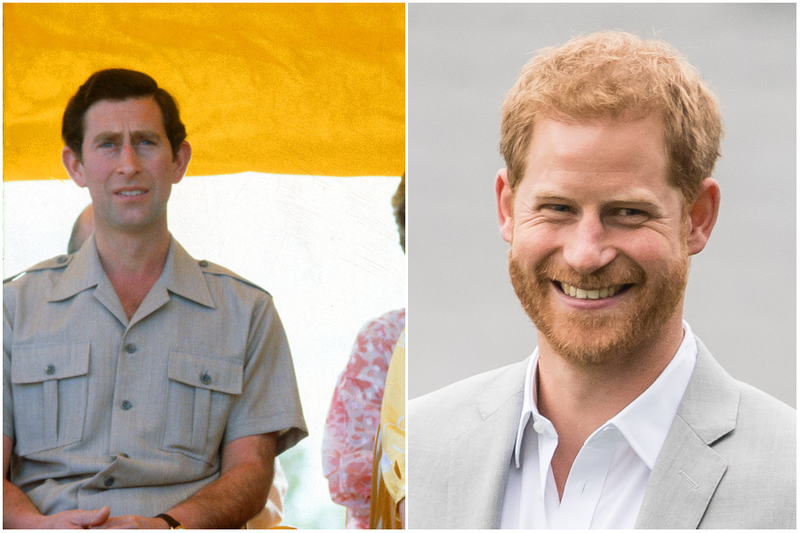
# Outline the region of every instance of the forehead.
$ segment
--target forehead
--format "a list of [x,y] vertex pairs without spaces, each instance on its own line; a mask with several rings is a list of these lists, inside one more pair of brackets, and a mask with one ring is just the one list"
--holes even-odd
[[121,133],[128,131],[150,131],[166,136],[160,107],[152,97],[144,98],[131,98],[123,100],[100,100],[89,108],[84,116],[84,123],[85,137],[92,136],[102,132]]
[[661,119],[658,115],[653,115],[632,119],[614,119],[610,118],[582,121],[567,119],[540,118],[536,120],[526,163],[525,181],[566,183],[590,181],[599,186],[605,183],[630,180],[642,185],[667,185],[668,160]]
[[588,121],[560,120],[545,118],[535,122],[533,136],[529,152],[529,162],[539,166],[551,166],[564,165],[579,170],[597,171],[621,169],[625,170],[664,165],[667,159],[661,119],[656,114],[641,118],[628,120],[607,118]]

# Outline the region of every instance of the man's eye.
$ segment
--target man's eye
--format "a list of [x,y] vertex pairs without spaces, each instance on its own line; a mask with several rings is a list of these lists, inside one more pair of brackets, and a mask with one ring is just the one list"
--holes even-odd
[[648,220],[650,217],[647,212],[640,209],[623,207],[612,210],[611,216],[619,222],[625,224],[640,224]]
[[99,145],[100,148],[109,148],[114,146],[114,143],[110,141],[106,141],[108,142],[104,142]]
[[632,208],[620,208],[617,210],[617,214],[622,217],[647,217],[648,213],[640,209]]
[[557,212],[562,213],[569,213],[572,209],[567,205],[554,204],[549,206],[550,209]]

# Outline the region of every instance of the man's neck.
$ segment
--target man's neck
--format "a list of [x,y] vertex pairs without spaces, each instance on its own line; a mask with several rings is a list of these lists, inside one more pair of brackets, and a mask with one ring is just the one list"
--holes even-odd
[[556,354],[543,336],[539,335],[539,358],[537,378],[537,407],[540,413],[552,422],[559,437],[559,442],[552,464],[556,484],[561,495],[571,465],[586,440],[592,433],[617,414],[646,390],[659,376],[675,355],[683,339],[682,309],[664,325],[661,333],[632,353],[601,365],[577,365]]
[[99,258],[102,266],[117,294],[128,318],[131,318],[163,271],[169,249],[171,237],[166,227],[153,231],[137,233],[128,233],[109,230],[98,227],[95,230],[95,239]]

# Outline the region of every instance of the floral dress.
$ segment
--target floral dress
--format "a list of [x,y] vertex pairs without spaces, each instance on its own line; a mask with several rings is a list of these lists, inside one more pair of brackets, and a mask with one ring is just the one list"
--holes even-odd
[[392,311],[366,323],[359,332],[348,363],[338,380],[325,426],[322,448],[323,472],[328,480],[332,501],[347,507],[347,528],[368,528],[373,459],[375,440],[380,421],[380,414],[387,372],[394,348],[405,326],[405,309]]

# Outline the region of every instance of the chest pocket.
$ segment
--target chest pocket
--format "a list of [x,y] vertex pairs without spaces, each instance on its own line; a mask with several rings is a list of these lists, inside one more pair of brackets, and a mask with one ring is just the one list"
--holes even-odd
[[241,394],[244,369],[244,363],[207,356],[175,351],[171,351],[169,356],[168,373],[167,410],[161,450],[181,453],[212,465],[222,440],[229,415],[237,396]]
[[12,347],[12,387],[16,441],[16,454],[23,456],[71,444],[81,440],[86,413],[90,345],[86,343],[61,345]]

